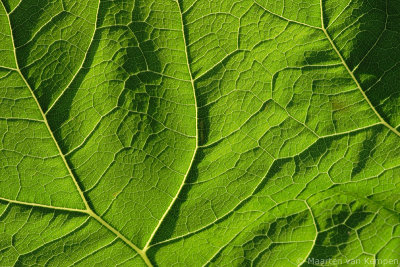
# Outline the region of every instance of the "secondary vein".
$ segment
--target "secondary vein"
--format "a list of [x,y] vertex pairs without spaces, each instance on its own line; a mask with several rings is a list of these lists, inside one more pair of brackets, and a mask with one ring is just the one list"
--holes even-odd
[[400,132],[389,124],[390,123],[386,122],[373,105],[366,94],[363,90],[359,82],[352,71],[350,69],[344,58],[334,42],[330,36],[325,26],[324,19],[323,5],[322,0],[320,0],[321,21],[322,29],[328,40],[336,53],[340,59],[342,63],[360,91],[366,101],[370,107],[374,112],[383,125],[384,125],[390,130],[398,136],[400,137]]
[[153,231],[143,249],[144,252],[148,250],[153,239],[165,218],[168,214],[177,200],[186,182],[189,173],[192,167],[199,145],[199,140],[198,117],[198,107],[196,94],[194,80],[189,61],[188,47],[188,43],[186,39],[184,23],[183,18],[183,11],[181,6],[179,0],[175,0],[178,6],[181,20],[183,40],[185,49],[186,61],[187,66],[190,78],[191,86],[192,86],[193,94],[195,109],[195,129],[196,133],[195,137],[196,143],[194,151],[188,168],[185,174],[181,184],[170,204],[160,219],[156,227]]
[[[16,65],[16,70],[14,71],[18,72],[21,78],[24,82],[29,90],[40,112],[47,129],[50,135],[53,140],[56,147],[69,173],[72,178],[75,185],[79,193],[86,208],[87,209],[89,210],[90,208],[78,183],[70,167],[65,158],[64,154],[63,154],[59,145],[55,138],[55,137],[49,125],[46,117],[41,106],[40,105],[38,100],[35,95],[33,90],[25,78],[20,69],[19,63],[17,59],[16,48],[13,34],[13,30],[11,26],[11,21],[8,13],[6,13],[7,18],[8,18],[12,44],[13,46],[13,50],[14,58]],[[5,10],[5,8],[3,2],[1,1],[2,4]]]
[[[14,39],[13,32],[11,25],[11,21],[8,13],[6,11],[6,15],[8,19],[11,36],[12,43],[13,47],[14,58],[16,65],[15,71],[19,73],[20,76],[26,85],[35,101],[38,108],[49,133],[54,142],[55,145],[75,185],[77,190],[81,197],[86,209],[82,210],[59,207],[49,206],[40,204],[17,201],[18,200],[9,200],[4,198],[0,198],[0,200],[7,201],[11,203],[47,208],[51,208],[61,210],[76,211],[88,214],[112,232],[118,237],[122,240],[138,254],[142,257],[143,261],[149,266],[153,266],[144,251],[139,248],[123,235],[116,229],[109,224],[93,211],[87,201],[82,189],[81,189],[77,179],[73,173],[52,131],[50,127],[45,114],[37,98],[36,97],[32,88],[23,75],[17,59],[16,48]],[[3,2],[0,0],[3,7],[5,9]],[[98,11],[100,6],[100,0],[99,0]]]
[[47,205],[35,203],[21,201],[9,199],[1,197],[0,196],[0,200],[3,201],[13,204],[21,205],[26,206],[33,207],[37,207],[49,209],[67,211],[74,212],[78,212],[88,214],[87,210],[78,209],[62,207]]
[[269,10],[264,7],[256,1],[254,0],[253,2],[259,7],[270,14],[277,17],[290,23],[293,23],[308,27],[313,28],[318,30],[322,30],[320,29],[322,28],[315,26],[305,23],[301,22],[289,19],[289,18],[284,17]]

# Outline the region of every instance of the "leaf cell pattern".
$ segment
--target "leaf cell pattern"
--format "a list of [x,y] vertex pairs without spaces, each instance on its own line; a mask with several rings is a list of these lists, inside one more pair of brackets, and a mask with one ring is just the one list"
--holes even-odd
[[400,0],[228,0],[117,0],[0,0],[0,266],[176,266],[251,266],[319,266],[318,260],[335,260],[325,265],[356,264],[360,266],[398,266],[400,259],[400,93]]

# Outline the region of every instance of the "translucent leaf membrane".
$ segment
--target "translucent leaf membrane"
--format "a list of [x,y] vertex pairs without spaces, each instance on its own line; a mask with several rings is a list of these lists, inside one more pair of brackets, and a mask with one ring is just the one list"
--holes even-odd
[[285,1],[143,0],[110,1],[28,0],[0,0],[0,266],[176,266],[308,266],[357,264],[361,266],[397,266],[399,262],[400,163],[399,126],[400,1],[321,1],[289,0]]

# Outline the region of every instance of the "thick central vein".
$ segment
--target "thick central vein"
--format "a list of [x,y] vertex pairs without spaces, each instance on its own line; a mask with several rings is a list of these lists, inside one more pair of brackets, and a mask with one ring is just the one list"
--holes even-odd
[[195,110],[195,114],[196,136],[195,134],[196,143],[194,151],[190,162],[187,170],[184,176],[180,186],[172,200],[170,204],[160,219],[156,227],[152,233],[143,250],[146,251],[149,249],[151,243],[154,237],[161,225],[165,218],[168,214],[177,200],[184,186],[190,171],[194,162],[195,158],[199,145],[199,140],[198,117],[198,107],[196,93],[195,88],[195,84],[191,69],[189,60],[188,47],[188,43],[186,39],[186,35],[183,16],[183,11],[179,0],[175,0],[178,6],[179,10],[182,28],[182,33],[185,51],[187,68],[189,73],[191,85],[192,86],[194,102]]
[[[50,127],[46,116],[32,88],[22,73],[17,58],[16,48],[14,38],[13,31],[9,14],[6,12],[7,17],[10,30],[12,43],[13,47],[14,59],[17,67],[16,67],[15,71],[19,73],[20,76],[26,85],[36,103],[37,107],[40,112],[44,122],[51,137],[57,149],[59,154],[63,161],[65,166],[67,169],[85,206],[86,210],[78,210],[60,207],[53,207],[56,209],[61,210],[72,211],[76,211],[86,213],[112,232],[118,237],[122,240],[137,253],[141,256],[143,260],[148,266],[152,266],[152,265],[145,252],[132,243],[130,240],[123,235],[116,229],[94,212],[91,208],[79,184],[77,179],[74,174],[65,157]],[[50,208],[53,206],[49,206],[32,203],[21,202],[16,200],[0,199],[7,202],[12,203],[24,205],[28,205],[46,208]],[[4,9],[6,10],[2,1],[0,1]],[[100,0],[99,3],[97,13],[100,7]]]

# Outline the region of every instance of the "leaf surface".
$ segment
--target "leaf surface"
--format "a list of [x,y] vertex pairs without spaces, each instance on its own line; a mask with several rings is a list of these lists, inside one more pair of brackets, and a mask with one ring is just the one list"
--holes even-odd
[[308,266],[354,264],[361,266],[398,266],[400,259],[400,141],[400,64],[400,1],[262,0],[215,1],[211,0],[135,0],[119,1],[87,0],[0,0],[0,266],[95,266],[142,266],[192,266],[213,265]]

